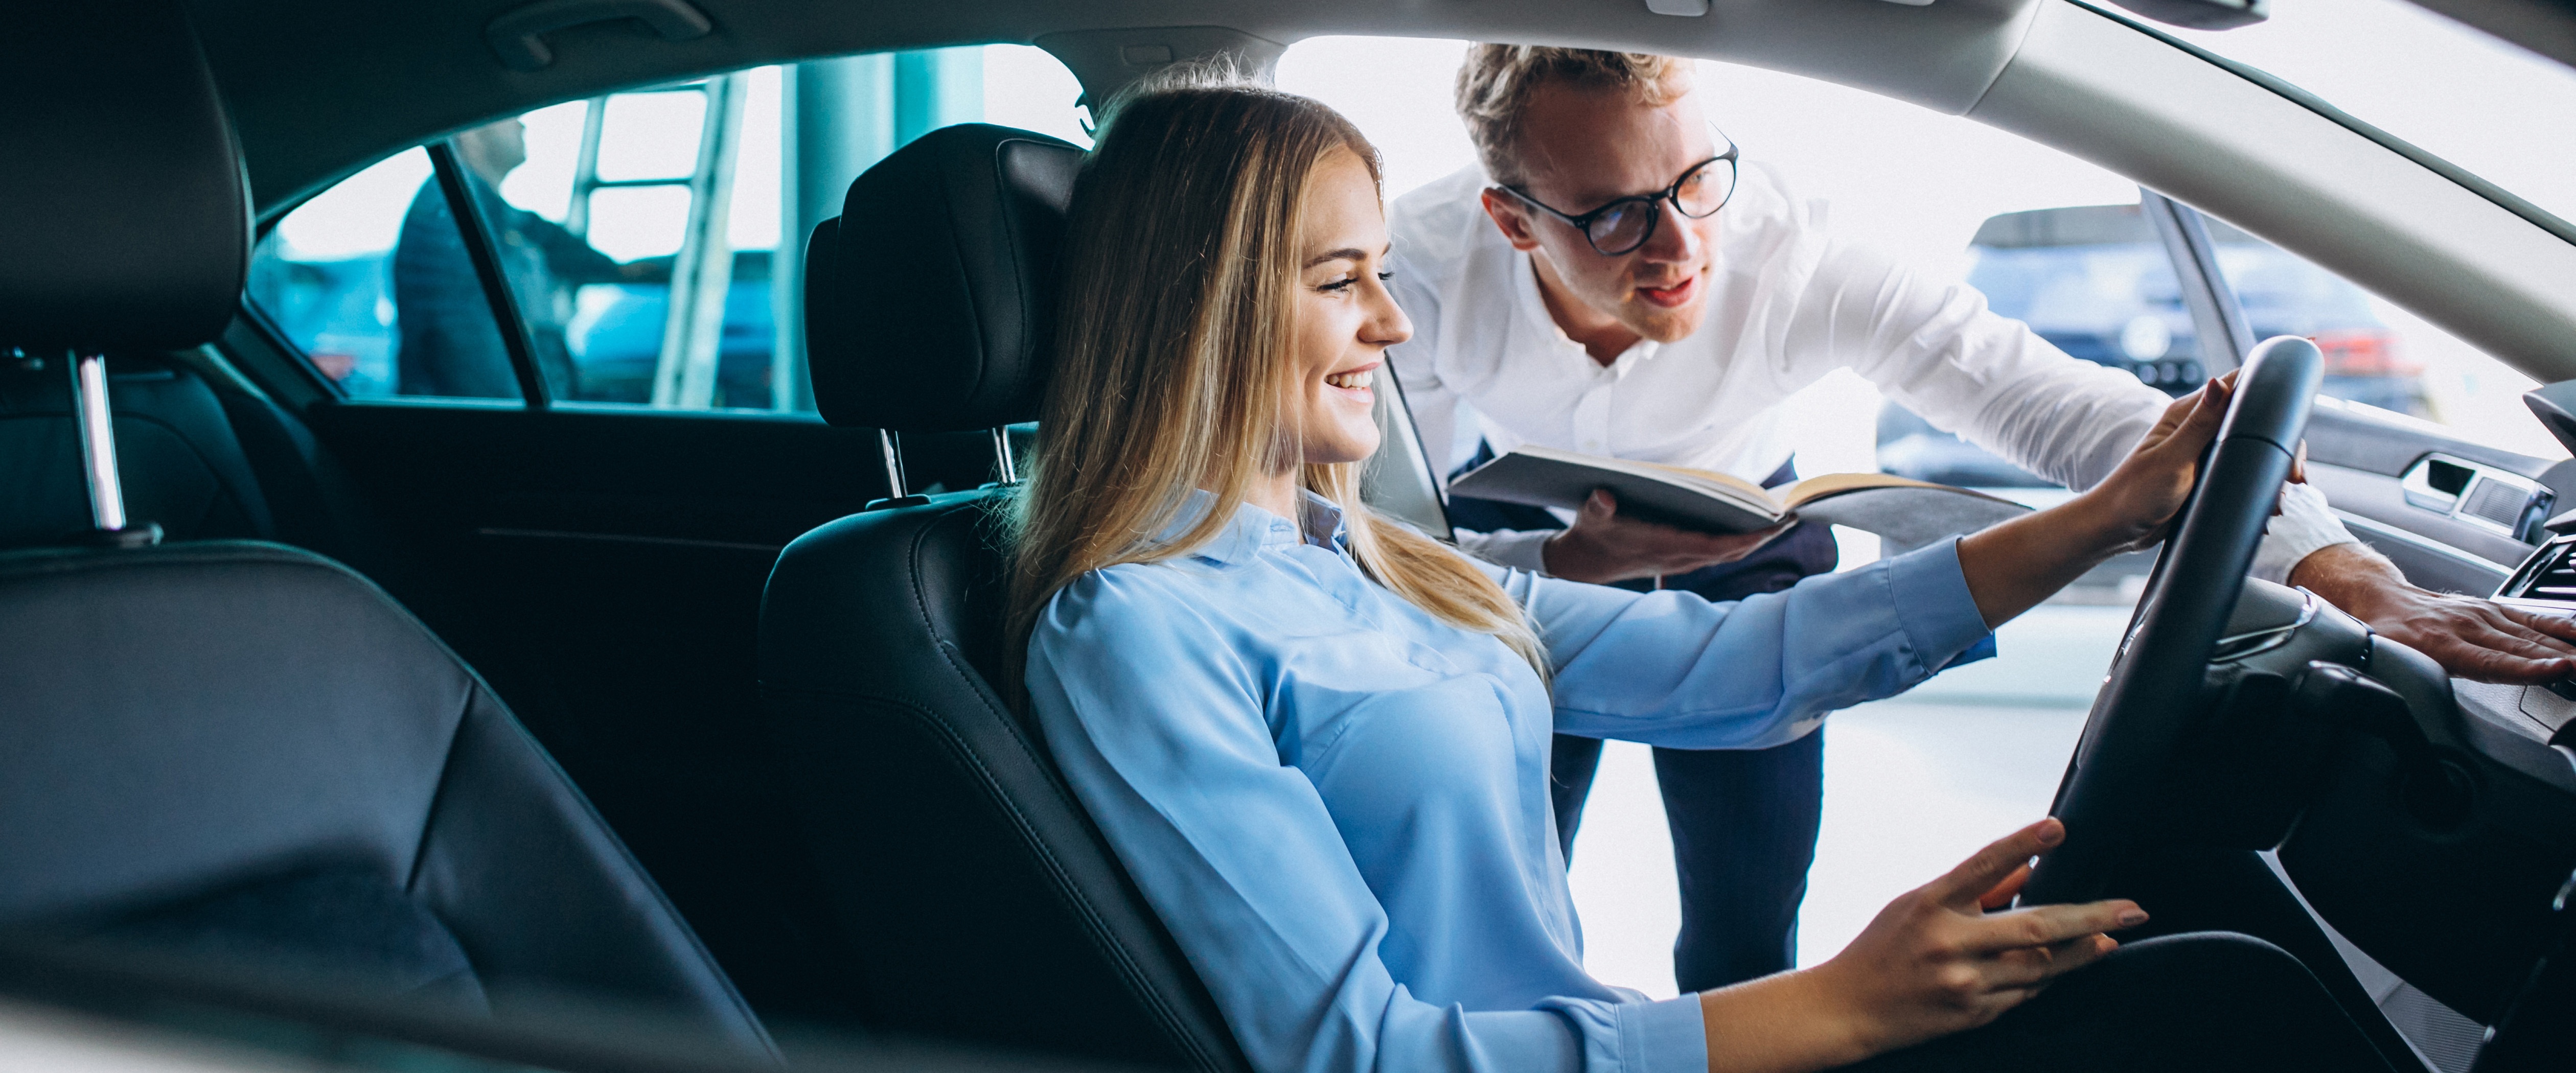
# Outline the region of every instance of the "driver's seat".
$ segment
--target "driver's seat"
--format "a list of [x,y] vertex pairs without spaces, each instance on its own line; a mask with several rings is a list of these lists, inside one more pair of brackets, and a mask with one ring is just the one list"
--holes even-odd
[[[805,534],[783,551],[765,590],[759,637],[759,677],[783,769],[801,808],[811,859],[826,885],[834,919],[812,922],[830,960],[850,967],[875,1026],[1113,1060],[1216,1072],[1249,1068],[1208,993],[1059,775],[1035,725],[1011,711],[994,685],[1001,666],[1001,542],[995,524],[1007,490],[990,489],[886,501]],[[852,185],[841,217],[818,226],[809,247],[804,301],[817,408],[831,423],[911,434],[998,428],[1037,416],[1055,252],[1081,151],[1053,138],[986,124],[932,131],[872,168]]]

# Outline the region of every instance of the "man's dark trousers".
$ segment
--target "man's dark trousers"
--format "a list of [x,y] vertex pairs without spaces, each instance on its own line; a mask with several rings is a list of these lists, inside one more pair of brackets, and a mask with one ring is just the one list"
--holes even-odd
[[[1754,750],[1690,750],[1658,748],[1652,751],[1675,853],[1683,921],[1675,946],[1676,982],[1684,993],[1715,988],[1784,970],[1794,966],[1796,923],[1820,828],[1823,784],[1823,733],[1820,729],[1786,745]],[[1715,602],[1788,589],[1804,576],[1833,571],[1839,557],[1829,527],[1800,525],[1742,560],[1662,579],[1663,588],[1689,591]],[[1574,838],[1602,751],[1599,739],[1557,735],[1551,761],[1551,789],[1560,838],[1570,862]],[[1542,509],[1453,497],[1449,511],[1455,527],[1475,531],[1562,528],[1562,523]],[[1794,463],[1786,463],[1763,483],[1772,487],[1795,480]],[[1620,583],[1621,588],[1652,589],[1653,580]],[[1463,471],[1491,459],[1482,449]]]

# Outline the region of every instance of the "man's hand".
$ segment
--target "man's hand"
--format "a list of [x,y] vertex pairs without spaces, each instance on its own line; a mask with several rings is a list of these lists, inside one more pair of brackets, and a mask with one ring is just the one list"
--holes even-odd
[[1787,530],[1793,522],[1749,533],[1720,535],[1703,533],[1618,515],[1614,496],[1597,488],[1580,507],[1573,526],[1546,541],[1541,554],[1549,576],[1598,584],[1630,579],[1686,573],[1710,565],[1739,560]]
[[2576,618],[2537,614],[2475,598],[2435,593],[2409,584],[2393,564],[2360,544],[2345,543],[2318,550],[2295,566],[2288,581],[2314,592],[2390,638],[2432,657],[2454,675],[2477,681],[2516,684],[2543,684],[2576,674]]

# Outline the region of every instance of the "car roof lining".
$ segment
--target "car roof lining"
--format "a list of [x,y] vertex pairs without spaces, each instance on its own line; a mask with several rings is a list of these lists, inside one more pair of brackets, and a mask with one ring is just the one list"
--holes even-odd
[[[1115,75],[1084,59],[1111,41],[1168,42],[1177,56],[1228,39],[1266,48],[1325,35],[1422,36],[1648,50],[1777,69],[1957,113],[2090,159],[2396,298],[2414,310],[2545,381],[2576,377],[2576,246],[2411,159],[2130,24],[2073,0],[1938,0],[1927,7],[1873,0],[1713,0],[1702,17],[1651,14],[1641,1],[1488,0],[1474,5],[1390,5],[1381,0],[1312,0],[1295,6],[1206,0],[1004,0],[975,5],[859,5],[832,1],[694,0],[716,25],[703,39],[667,43],[635,20],[578,26],[547,37],[557,60],[537,73],[508,71],[483,38],[495,10],[476,6],[390,0],[372,5],[303,0],[240,7],[195,0],[210,57],[239,127],[263,219],[388,154],[495,116],[631,88],[764,64],[899,49],[1009,42],[1057,45],[1089,88],[1099,92]],[[2410,191],[2420,201],[2400,205],[2342,183],[2334,196],[2316,200],[2333,177],[2301,177],[2296,152],[2361,169]],[[2259,112],[2280,145],[2254,145],[2232,126],[2197,117]],[[2266,177],[2289,180],[2249,189],[2233,177],[2257,161]],[[2120,112],[2077,115],[2049,94]],[[2151,66],[2162,81],[2121,87]]]
[[241,134],[258,205],[265,214],[392,152],[496,116],[616,90],[760,65],[856,53],[986,43],[1030,43],[1067,32],[1128,30],[1158,42],[1173,28],[1221,28],[1284,45],[1315,36],[1344,34],[1485,39],[1658,51],[1750,64],[1835,81],[1957,115],[1976,102],[2015,50],[2038,0],[1946,0],[1920,7],[1875,0],[1712,0],[1709,15],[1692,18],[1655,15],[1638,0],[1583,5],[1578,18],[1551,0],[1498,0],[1463,6],[1390,5],[1378,0],[1316,0],[1295,5],[1207,3],[1203,0],[1122,0],[1074,6],[1054,0],[998,0],[969,6],[695,0],[716,25],[715,33],[693,41],[667,42],[633,19],[580,26],[548,35],[557,61],[529,74],[505,69],[483,37],[494,9],[414,0],[357,5],[300,0],[252,6],[195,1],[201,33]]

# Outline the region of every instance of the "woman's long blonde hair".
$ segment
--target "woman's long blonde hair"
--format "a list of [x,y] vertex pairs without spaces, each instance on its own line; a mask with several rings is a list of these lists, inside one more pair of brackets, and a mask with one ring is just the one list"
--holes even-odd
[[[1115,104],[1077,177],[1059,275],[1063,288],[1054,338],[1055,367],[1042,410],[1034,470],[1018,499],[1007,613],[1008,687],[1017,696],[1028,639],[1041,610],[1059,590],[1088,571],[1175,558],[1203,546],[1226,526],[1258,481],[1300,457],[1294,435],[1285,435],[1301,218],[1317,164],[1338,148],[1355,150],[1379,179],[1378,153],[1346,118],[1310,99],[1248,84],[1235,76],[1202,70],[1160,80]],[[1500,638],[1545,675],[1544,655],[1519,606],[1459,554],[1360,503],[1360,464],[1300,465],[1302,486],[1345,509],[1350,555],[1370,578],[1443,621]],[[1212,494],[1210,507],[1175,539],[1157,540],[1189,507],[1193,489]]]

